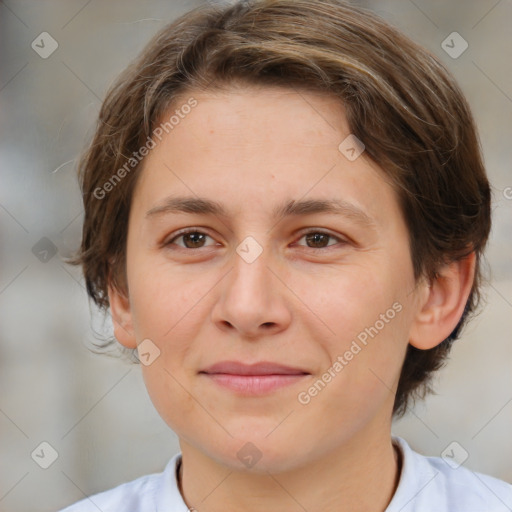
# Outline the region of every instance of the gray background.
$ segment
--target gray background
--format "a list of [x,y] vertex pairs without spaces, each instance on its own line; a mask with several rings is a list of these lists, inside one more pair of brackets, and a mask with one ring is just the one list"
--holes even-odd
[[[74,163],[94,125],[102,98],[111,82],[159,28],[178,15],[201,2],[197,1],[8,0],[0,2],[0,102],[1,113],[0,178],[0,512],[53,511],[88,495],[151,472],[159,471],[178,449],[177,438],[156,413],[145,391],[139,368],[112,357],[97,355],[88,350],[95,333],[111,334],[110,318],[105,323],[88,301],[79,269],[65,265],[59,256],[67,257],[80,244],[82,210]],[[512,110],[511,1],[384,0],[364,3],[439,56],[463,86],[479,126],[484,154],[494,193],[494,226],[487,256],[491,279],[486,291],[488,305],[455,346],[448,366],[440,372],[436,381],[437,395],[428,398],[394,426],[394,433],[405,437],[417,451],[439,456],[451,442],[457,459],[466,457],[465,466],[512,482],[512,277],[511,273],[512,225],[511,119]],[[470,46],[457,60],[449,56],[440,45],[451,32],[458,31]],[[60,45],[48,59],[42,59],[30,46],[42,32],[48,32]],[[43,442],[48,442],[59,454],[49,469],[42,469],[30,455]],[[32,247],[43,237],[49,238],[60,252],[44,264],[32,252]]]

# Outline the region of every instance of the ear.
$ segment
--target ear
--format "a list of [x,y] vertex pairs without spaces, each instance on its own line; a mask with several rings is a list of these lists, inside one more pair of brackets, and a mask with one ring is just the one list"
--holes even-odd
[[114,334],[116,338],[124,347],[134,349],[137,347],[136,338],[134,332],[132,320],[132,315],[130,305],[129,298],[119,291],[116,287],[109,283],[108,288],[108,294],[110,307],[114,329]]
[[448,337],[455,328],[462,315],[473,284],[476,258],[473,251],[469,256],[442,267],[437,276],[430,284],[424,284],[420,294],[419,308],[412,325],[409,338],[409,343],[416,348],[424,350],[435,347]]

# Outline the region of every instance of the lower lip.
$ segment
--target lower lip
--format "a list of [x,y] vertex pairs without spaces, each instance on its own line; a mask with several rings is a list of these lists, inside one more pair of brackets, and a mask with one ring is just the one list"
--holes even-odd
[[245,375],[223,374],[203,374],[205,375],[221,386],[243,394],[254,395],[265,394],[296,383],[303,379],[308,374],[280,375]]

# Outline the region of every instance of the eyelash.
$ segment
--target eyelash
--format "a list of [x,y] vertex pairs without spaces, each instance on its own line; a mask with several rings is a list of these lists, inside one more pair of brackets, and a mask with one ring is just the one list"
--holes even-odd
[[[168,241],[163,244],[166,247],[174,245],[174,241],[188,234],[195,233],[205,235],[211,238],[211,236],[204,232],[198,229],[194,228],[188,228],[184,230],[177,233]],[[304,237],[311,234],[319,234],[324,235],[336,240],[339,244],[345,245],[349,242],[328,232],[324,231],[320,229],[313,229],[302,233],[299,239],[300,240]],[[312,247],[302,246],[311,251],[324,251],[338,244],[333,244],[322,248],[316,248]],[[211,246],[195,248],[190,248],[178,246],[179,250],[192,251],[196,250],[204,249]]]

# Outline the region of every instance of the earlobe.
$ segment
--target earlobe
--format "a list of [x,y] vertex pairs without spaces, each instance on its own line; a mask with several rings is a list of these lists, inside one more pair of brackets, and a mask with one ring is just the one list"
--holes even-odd
[[134,349],[137,347],[136,339],[133,328],[131,309],[129,299],[110,283],[108,289],[109,302],[113,324],[115,337],[124,347]]
[[457,325],[462,315],[472,287],[474,279],[476,256],[474,252],[463,259],[448,264],[440,269],[436,278],[429,284],[424,284],[416,316],[411,327],[409,342],[414,347],[424,350],[435,347],[448,337]]

